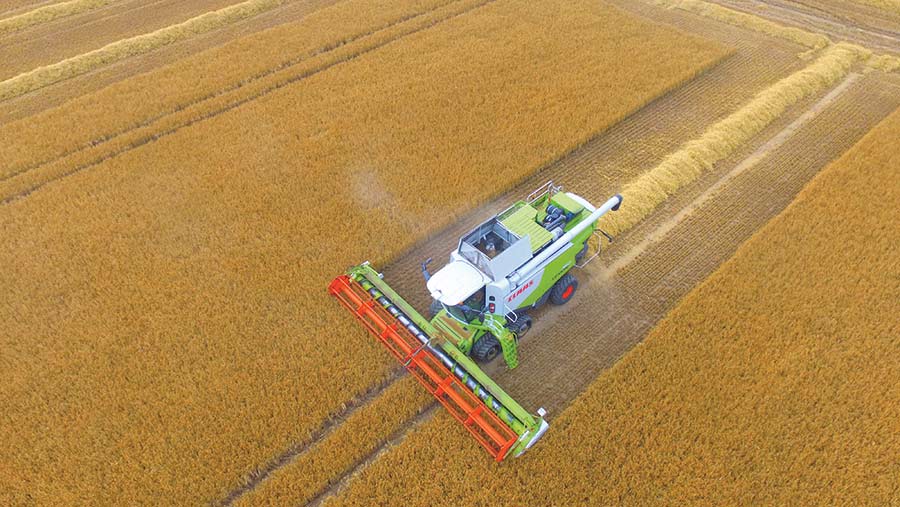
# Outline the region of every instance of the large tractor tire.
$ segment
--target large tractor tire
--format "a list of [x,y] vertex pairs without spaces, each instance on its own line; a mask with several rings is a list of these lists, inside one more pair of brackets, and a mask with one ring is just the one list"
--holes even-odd
[[492,361],[502,350],[499,341],[491,334],[487,333],[480,338],[472,347],[471,352],[471,356],[480,362],[485,363]]
[[568,273],[559,279],[550,291],[550,300],[557,305],[562,305],[571,300],[577,290],[578,282],[576,278],[572,275]]

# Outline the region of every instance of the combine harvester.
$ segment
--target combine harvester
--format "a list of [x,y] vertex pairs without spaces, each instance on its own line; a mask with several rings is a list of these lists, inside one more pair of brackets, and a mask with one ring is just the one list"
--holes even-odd
[[352,268],[332,281],[328,291],[357,317],[363,324],[499,462],[511,453],[517,457],[533,445],[548,429],[543,407],[532,415],[502,390],[472,359],[486,363],[501,353],[510,369],[518,366],[517,342],[532,327],[532,318],[525,313],[549,300],[560,305],[570,301],[579,285],[570,271],[573,267],[583,267],[599,253],[599,237],[596,254],[585,260],[589,239],[597,233],[610,237],[596,228],[596,221],[606,213],[619,208],[623,198],[617,194],[597,209],[580,196],[565,192],[549,183],[478,226],[461,239],[448,264],[431,276],[427,268],[430,259],[422,264],[422,271],[432,298],[432,319],[426,319],[394,291],[367,262]]

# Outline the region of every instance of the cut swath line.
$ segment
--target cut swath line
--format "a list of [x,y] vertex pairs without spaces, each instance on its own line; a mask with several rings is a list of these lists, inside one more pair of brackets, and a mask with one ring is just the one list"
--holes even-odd
[[617,235],[632,228],[649,215],[672,194],[684,186],[694,181],[706,170],[733,153],[735,149],[757,135],[777,118],[781,116],[787,108],[832,86],[847,75],[854,64],[864,57],[864,50],[858,46],[842,43],[827,48],[816,61],[765,89],[738,110],[712,125],[697,139],[687,142],[677,151],[669,155],[654,168],[642,174],[624,186],[621,193],[624,199],[624,205],[616,214],[603,216],[598,223],[601,228]]
[[675,215],[664,222],[639,243],[618,258],[601,272],[602,279],[607,279],[640,256],[649,246],[659,241],[688,216],[716,195],[722,187],[739,175],[754,166],[771,152],[779,148],[801,127],[813,119],[845,92],[859,78],[860,74],[852,73],[804,113],[752,153]]
[[114,2],[116,0],[70,0],[37,8],[23,13],[0,20],[0,35],[24,29],[35,25],[52,21],[60,18],[78,14],[103,7]]
[[41,67],[0,82],[0,101],[7,100],[91,71],[102,66],[130,57],[146,53],[167,45],[218,29],[280,6],[289,0],[248,0],[244,2],[200,15],[180,23],[145,34],[114,42],[96,50],[69,58],[53,64]]

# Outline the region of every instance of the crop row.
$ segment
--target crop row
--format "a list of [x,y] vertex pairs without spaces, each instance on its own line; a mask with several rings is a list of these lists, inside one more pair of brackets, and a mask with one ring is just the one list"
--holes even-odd
[[[101,162],[0,209],[2,284],[0,319],[8,325],[2,342],[4,371],[2,453],[13,466],[0,493],[12,503],[145,503],[167,498],[185,505],[221,498],[257,468],[312,433],[345,402],[391,373],[393,360],[324,294],[327,281],[344,267],[368,258],[380,266],[459,215],[720,58],[722,48],[591,2],[543,4],[503,0],[479,7],[232,108]],[[201,74],[191,72],[175,83],[194,82]]]
[[393,2],[385,0],[349,0],[314,12],[297,22],[284,25],[240,39],[179,61],[163,68],[117,83],[95,93],[78,98],[52,110],[0,127],[0,133],[11,141],[0,146],[0,156],[5,162],[0,171],[0,178],[8,178],[40,167],[63,157],[91,149],[139,128],[149,127],[164,118],[232,92],[245,96],[246,87],[271,78],[277,72],[289,72],[299,65],[306,72],[333,61],[329,52],[452,2],[448,0]]

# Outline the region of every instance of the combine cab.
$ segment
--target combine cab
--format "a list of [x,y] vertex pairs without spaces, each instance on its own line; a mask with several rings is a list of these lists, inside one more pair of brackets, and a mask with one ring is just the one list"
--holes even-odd
[[589,239],[596,233],[596,221],[608,211],[618,209],[622,198],[617,195],[597,209],[580,196],[565,192],[550,183],[483,223],[461,238],[447,265],[431,276],[427,268],[430,259],[421,265],[432,299],[432,319],[426,319],[387,285],[380,274],[365,263],[332,280],[329,290],[435,397],[499,462],[510,454],[518,456],[533,445],[548,429],[543,408],[532,414],[526,411],[479,368],[474,360],[488,362],[501,353],[510,369],[518,365],[517,342],[531,328],[532,320],[527,311],[549,301],[563,305],[573,297],[578,285],[570,269],[585,265]]

